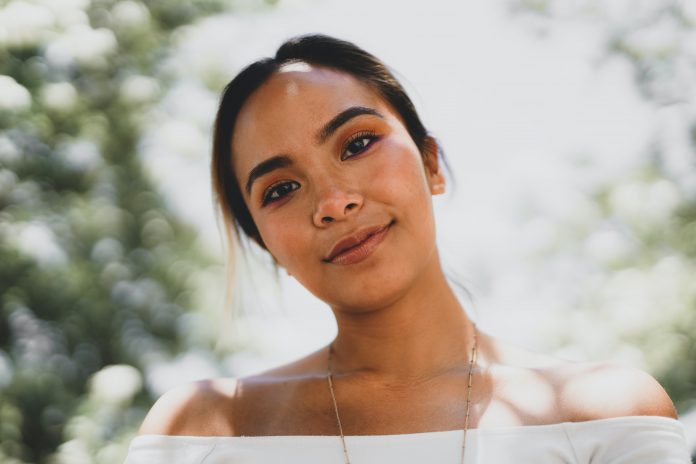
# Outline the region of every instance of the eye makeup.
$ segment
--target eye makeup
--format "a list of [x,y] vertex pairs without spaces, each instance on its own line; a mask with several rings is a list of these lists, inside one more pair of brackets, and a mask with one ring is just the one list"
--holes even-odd
[[[365,152],[377,142],[381,137],[377,135],[375,131],[371,130],[361,130],[350,135],[345,142],[341,145],[340,160],[345,161],[358,156]],[[298,182],[289,180],[284,180],[275,183],[268,187],[262,194],[261,205],[263,207],[279,201],[301,187]]]
[[300,188],[300,184],[294,181],[282,181],[276,183],[272,185],[264,192],[262,200],[262,206],[265,206],[271,203],[281,200],[291,192]]
[[[343,146],[340,158],[343,160],[356,156],[368,149],[371,145],[379,139],[379,138],[374,131],[369,130],[367,131],[362,131],[352,135],[349,138]],[[351,151],[351,150],[355,151],[351,155],[345,156],[346,152]]]

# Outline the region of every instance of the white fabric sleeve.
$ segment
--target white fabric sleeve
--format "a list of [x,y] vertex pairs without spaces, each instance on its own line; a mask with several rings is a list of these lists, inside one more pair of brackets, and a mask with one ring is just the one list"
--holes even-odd
[[189,440],[162,440],[163,436],[151,436],[147,435],[137,437],[137,439],[133,440],[124,464],[198,464],[203,463],[208,456],[213,453],[216,447],[214,443],[205,443],[204,438],[197,443],[190,443]]
[[684,427],[682,423],[674,419],[656,416],[644,416],[630,422],[614,423],[611,419],[592,424],[586,423],[566,423],[565,428],[578,463],[607,464],[693,464],[687,449]]

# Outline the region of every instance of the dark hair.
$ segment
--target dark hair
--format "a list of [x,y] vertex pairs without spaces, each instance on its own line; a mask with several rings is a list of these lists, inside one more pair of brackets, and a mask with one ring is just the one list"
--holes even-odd
[[374,90],[400,115],[408,132],[423,156],[429,148],[429,140],[434,141],[423,125],[411,100],[395,77],[379,59],[350,42],[323,35],[306,35],[289,39],[279,47],[274,57],[259,60],[246,67],[226,86],[222,94],[214,126],[212,157],[212,180],[215,197],[223,215],[228,236],[230,227],[234,222],[237,238],[242,233],[266,248],[244,200],[232,167],[231,142],[236,119],[243,105],[250,95],[283,66],[291,63],[302,62],[341,71],[353,76]]

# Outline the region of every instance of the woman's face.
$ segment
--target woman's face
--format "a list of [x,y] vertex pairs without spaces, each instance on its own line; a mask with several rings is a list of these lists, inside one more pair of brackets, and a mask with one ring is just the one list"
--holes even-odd
[[[233,133],[233,167],[251,215],[268,250],[279,264],[315,295],[333,307],[353,309],[382,307],[397,299],[437,263],[431,195],[443,191],[445,181],[437,168],[436,146],[432,145],[425,161],[396,112],[372,90],[348,74],[322,67],[300,64],[287,67],[273,76],[251,95],[240,111]],[[335,256],[336,252],[357,242],[357,247]]]

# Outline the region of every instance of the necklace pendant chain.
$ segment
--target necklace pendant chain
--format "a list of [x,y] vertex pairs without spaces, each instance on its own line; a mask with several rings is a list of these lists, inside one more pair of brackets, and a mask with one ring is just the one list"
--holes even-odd
[[[477,349],[477,328],[475,323],[472,323],[473,329],[473,341],[472,350],[469,362],[467,391],[466,400],[466,412],[464,424],[463,437],[461,452],[461,464],[465,462],[467,434],[469,424],[471,397],[473,374],[473,369],[476,363]],[[346,443],[339,414],[332,381],[332,365],[333,343],[329,344],[328,363],[328,369],[327,378],[331,395],[343,449],[346,464],[351,464],[349,457]]]

